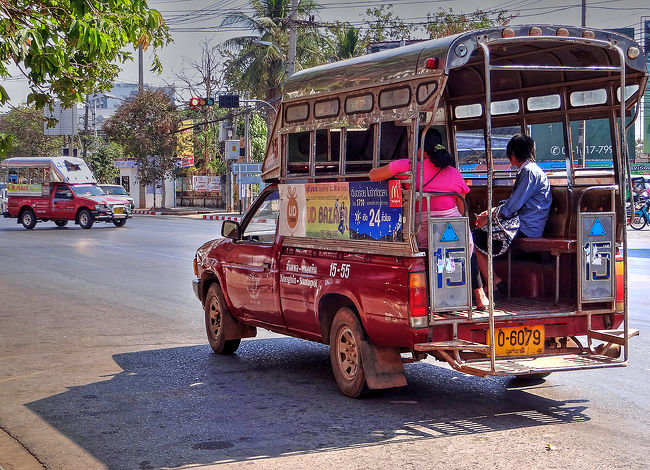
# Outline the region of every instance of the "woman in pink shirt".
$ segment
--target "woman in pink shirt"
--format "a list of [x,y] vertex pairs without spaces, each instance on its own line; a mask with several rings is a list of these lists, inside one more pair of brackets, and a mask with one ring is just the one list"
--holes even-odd
[[[468,193],[469,189],[460,173],[454,166],[454,159],[444,147],[440,133],[434,129],[430,129],[425,136],[423,149],[424,153],[423,166],[423,192],[453,192],[464,195]],[[461,198],[451,196],[437,196],[429,198],[431,206],[427,212],[427,201],[423,199],[422,224],[416,236],[419,249],[426,249],[428,245],[428,216],[435,217],[458,217],[462,215],[459,209],[463,209]],[[394,177],[400,179],[408,179],[403,173],[410,171],[410,159],[405,158],[392,161],[387,165],[373,169],[369,172],[369,178],[373,181],[380,181]],[[474,290],[478,307],[485,310],[488,300],[480,283]],[[420,188],[420,162],[416,169],[416,190]],[[473,242],[470,236],[470,252],[473,252]]]

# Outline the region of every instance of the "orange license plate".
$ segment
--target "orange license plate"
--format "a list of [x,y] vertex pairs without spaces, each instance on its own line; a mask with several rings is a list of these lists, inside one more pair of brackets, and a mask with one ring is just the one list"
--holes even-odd
[[[544,352],[545,334],[543,325],[535,325],[533,326],[528,326],[501,328],[495,328],[495,356],[517,356],[538,355]],[[489,345],[489,330],[488,332],[487,342]]]

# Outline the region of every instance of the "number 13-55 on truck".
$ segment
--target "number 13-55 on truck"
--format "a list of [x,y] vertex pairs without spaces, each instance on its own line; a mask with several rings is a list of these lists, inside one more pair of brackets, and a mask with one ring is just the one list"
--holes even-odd
[[[645,58],[637,42],[616,33],[575,27],[524,25],[472,31],[300,71],[287,80],[285,94],[269,141],[262,176],[268,184],[240,222],[224,221],[221,239],[207,242],[196,252],[194,290],[202,303],[209,344],[217,354],[235,353],[242,339],[255,336],[257,327],[330,345],[331,364],[338,387],[347,396],[358,397],[366,390],[407,385],[403,364],[430,356],[470,375],[542,377],[560,371],[621,367],[627,365],[629,340],[638,333],[628,325],[625,186],[630,180],[625,118],[633,118],[647,81]],[[560,164],[547,171],[552,197],[551,211],[541,238],[516,238],[505,256],[488,256],[488,286],[492,288],[494,272],[510,286],[502,299],[491,297],[486,311],[473,308],[470,283],[471,232],[476,216],[510,195],[517,173],[506,163],[502,142],[517,133],[533,134],[552,125],[564,153]],[[416,186],[416,169],[422,158],[420,135],[429,128],[437,129],[471,190],[463,200],[464,216],[440,218],[424,214],[433,199],[449,193],[425,193]],[[612,152],[608,167],[589,168],[575,155],[573,129],[580,120],[607,128]],[[368,171],[406,156],[411,162],[404,180],[368,181]],[[428,232],[427,246],[418,246],[416,235],[422,225]],[[538,149],[539,165],[559,157]]]

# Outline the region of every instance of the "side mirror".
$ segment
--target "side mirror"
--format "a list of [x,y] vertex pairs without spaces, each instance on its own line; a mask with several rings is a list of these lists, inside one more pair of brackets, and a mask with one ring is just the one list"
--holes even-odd
[[222,225],[221,231],[221,235],[224,237],[230,238],[234,240],[239,240],[241,237],[241,231],[239,223],[236,221],[229,220],[225,220]]

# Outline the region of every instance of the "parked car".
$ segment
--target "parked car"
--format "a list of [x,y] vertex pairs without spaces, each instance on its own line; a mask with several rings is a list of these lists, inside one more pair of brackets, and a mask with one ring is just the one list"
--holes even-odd
[[114,184],[100,184],[98,185],[106,194],[118,199],[122,199],[127,202],[130,206],[132,210],[135,208],[134,199],[130,195],[124,188],[123,186]]

